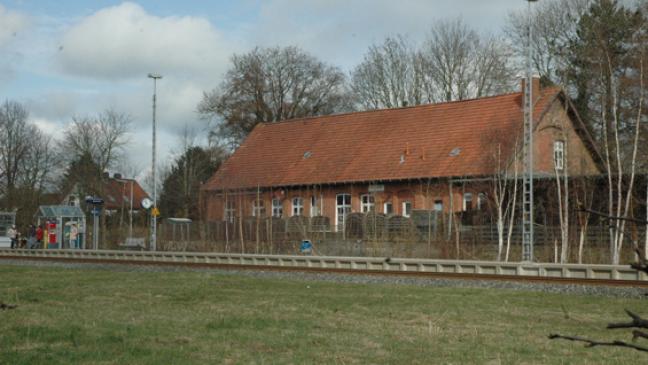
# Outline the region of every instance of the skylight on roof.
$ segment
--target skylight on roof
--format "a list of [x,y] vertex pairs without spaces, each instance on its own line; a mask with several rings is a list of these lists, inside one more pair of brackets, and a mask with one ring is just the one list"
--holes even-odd
[[312,152],[310,151],[306,151],[303,156],[304,159],[307,159],[311,157],[312,156]]
[[461,151],[461,149],[460,147],[456,147],[452,149],[449,154],[450,157],[454,157],[459,155]]

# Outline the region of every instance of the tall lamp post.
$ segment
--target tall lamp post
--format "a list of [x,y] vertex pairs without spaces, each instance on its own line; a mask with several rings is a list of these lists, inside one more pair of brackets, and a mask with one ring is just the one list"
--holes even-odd
[[152,165],[153,187],[153,208],[151,211],[151,226],[150,249],[152,251],[156,251],[156,241],[157,237],[156,233],[157,229],[156,225],[158,212],[157,207],[157,187],[156,164],[156,88],[157,80],[162,78],[161,74],[149,73],[147,77],[153,79],[153,95],[152,99],[153,103],[152,108]]

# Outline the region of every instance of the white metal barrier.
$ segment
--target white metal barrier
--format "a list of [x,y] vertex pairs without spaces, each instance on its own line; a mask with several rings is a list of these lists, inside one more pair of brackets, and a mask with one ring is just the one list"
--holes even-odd
[[365,257],[309,256],[238,254],[183,252],[118,251],[114,250],[44,250],[0,249],[0,258],[14,256],[40,258],[95,259],[189,263],[204,264],[220,264],[306,268],[327,268],[361,270],[452,273],[459,273],[547,277],[628,280],[647,281],[648,275],[624,265],[592,265],[515,262],[471,261],[395,258]]

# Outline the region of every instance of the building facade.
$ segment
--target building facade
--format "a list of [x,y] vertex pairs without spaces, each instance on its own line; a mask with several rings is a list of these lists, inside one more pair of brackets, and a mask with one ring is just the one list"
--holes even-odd
[[[329,219],[332,229],[339,227],[349,213],[371,211],[388,215],[410,216],[414,210],[453,212],[482,209],[491,195],[493,177],[507,170],[507,178],[522,174],[521,149],[523,119],[522,92],[454,102],[308,118],[257,125],[244,142],[203,187],[203,191],[208,221],[232,221],[238,217],[261,217],[322,216]],[[600,156],[590,135],[564,92],[556,87],[540,89],[539,80],[534,79],[534,130],[535,176],[539,179],[549,179],[564,175],[572,176],[593,175],[600,173]]]

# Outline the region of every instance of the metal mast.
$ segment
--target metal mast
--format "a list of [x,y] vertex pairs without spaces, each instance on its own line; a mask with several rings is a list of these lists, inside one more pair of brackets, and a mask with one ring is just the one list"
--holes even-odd
[[528,2],[527,17],[527,44],[526,67],[524,95],[524,112],[523,163],[525,171],[523,175],[523,197],[522,228],[522,261],[533,261],[534,245],[534,229],[533,224],[534,220],[533,213],[534,209],[533,184],[533,94],[532,96],[533,85],[531,60],[532,50],[531,43],[532,39],[531,8],[531,3],[538,0],[525,0]]
[[156,251],[156,234],[157,228],[156,224],[157,218],[157,187],[156,164],[156,84],[157,80],[162,78],[162,76],[158,74],[149,73],[148,77],[153,79],[153,95],[152,102],[153,100],[152,113],[153,122],[152,129],[152,166],[153,188],[153,208],[151,212],[151,226],[150,249],[152,251]]

